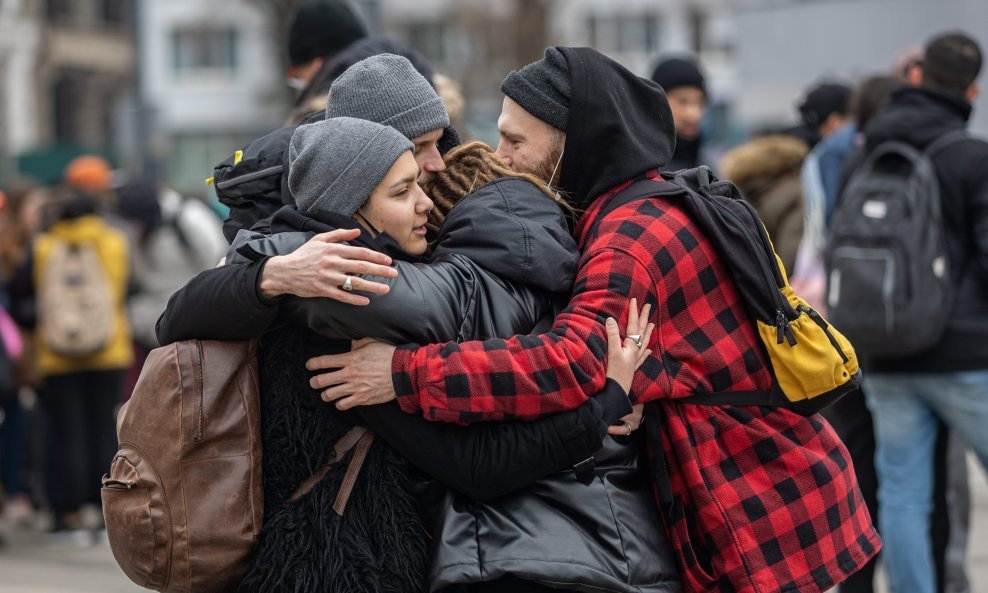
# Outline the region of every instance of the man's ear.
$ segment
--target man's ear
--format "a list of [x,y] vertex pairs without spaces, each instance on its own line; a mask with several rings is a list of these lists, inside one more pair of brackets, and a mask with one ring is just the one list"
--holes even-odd
[[973,104],[980,95],[980,89],[978,83],[972,83],[965,92],[965,96],[969,103]]
[[820,126],[818,131],[821,137],[826,137],[841,127],[845,121],[845,116],[836,112],[834,112],[828,116],[822,125]]
[[908,84],[913,87],[921,87],[923,80],[923,68],[918,64],[913,64],[908,67],[904,77]]

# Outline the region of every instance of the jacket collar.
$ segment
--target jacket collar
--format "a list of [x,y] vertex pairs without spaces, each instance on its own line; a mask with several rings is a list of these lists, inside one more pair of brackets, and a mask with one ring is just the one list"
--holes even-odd
[[360,229],[360,235],[355,239],[348,241],[351,245],[363,247],[383,253],[398,261],[416,262],[423,261],[421,257],[410,254],[404,250],[387,233],[382,233],[375,237],[368,231],[351,218],[330,212],[325,213],[299,210],[296,206],[284,206],[273,215],[271,223],[271,233],[302,231],[312,232],[318,234],[340,229]]

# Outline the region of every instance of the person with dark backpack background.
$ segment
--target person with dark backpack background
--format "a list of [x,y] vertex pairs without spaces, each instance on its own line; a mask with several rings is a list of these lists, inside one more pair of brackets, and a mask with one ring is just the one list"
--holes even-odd
[[827,251],[828,277],[827,302],[832,320],[841,326],[869,362],[867,401],[875,422],[880,523],[886,546],[886,564],[893,591],[916,593],[932,593],[936,589],[929,532],[934,451],[939,418],[988,465],[988,329],[988,168],[988,143],[966,135],[965,128],[979,90],[975,82],[982,66],[982,51],[973,39],[959,32],[939,35],[925,46],[921,86],[898,90],[865,128],[866,157],[850,176],[833,219]]

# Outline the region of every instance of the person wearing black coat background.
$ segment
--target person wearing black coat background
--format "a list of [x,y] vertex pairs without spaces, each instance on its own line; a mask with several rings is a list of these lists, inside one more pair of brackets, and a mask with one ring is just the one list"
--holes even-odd
[[[968,136],[950,143],[931,158],[939,183],[949,273],[954,287],[954,300],[943,336],[933,347],[913,355],[869,360],[867,402],[874,418],[880,523],[886,544],[885,561],[893,590],[930,593],[936,589],[929,535],[933,455],[938,417],[976,453],[982,463],[988,468],[988,438],[983,428],[988,424],[988,174],[988,143]],[[892,139],[922,150],[946,134],[964,131],[971,113],[971,103],[979,92],[976,81],[982,67],[982,52],[974,40],[960,32],[938,35],[925,47],[921,86],[894,91],[888,104],[865,126],[866,152]]]

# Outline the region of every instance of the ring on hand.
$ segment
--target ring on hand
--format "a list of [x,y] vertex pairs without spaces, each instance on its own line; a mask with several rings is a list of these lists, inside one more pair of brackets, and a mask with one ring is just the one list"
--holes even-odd
[[629,339],[632,339],[640,350],[642,348],[641,335],[639,334],[630,334],[626,337]]
[[627,435],[625,436],[629,436],[632,434],[633,430],[632,426],[629,422],[625,421],[621,422],[627,427],[628,431]]
[[352,281],[352,277],[348,274],[345,278],[345,282],[339,287],[345,291],[353,291]]

